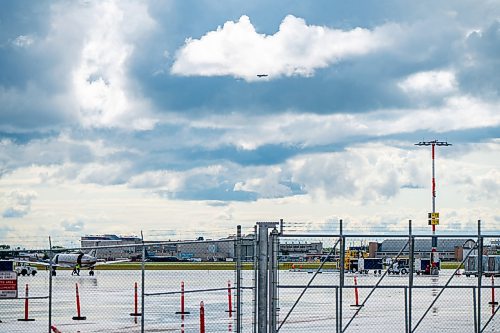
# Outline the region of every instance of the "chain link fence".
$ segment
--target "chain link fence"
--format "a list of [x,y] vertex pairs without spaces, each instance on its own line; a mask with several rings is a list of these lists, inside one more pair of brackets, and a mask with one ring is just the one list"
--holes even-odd
[[[341,233],[335,234],[287,234],[274,222],[257,223],[252,234],[243,237],[238,226],[236,236],[218,240],[200,239],[195,241],[141,242],[135,244],[103,246],[97,243],[85,248],[61,250],[53,247],[43,252],[49,259],[48,263],[40,264],[35,275],[18,270],[18,297],[14,299],[0,299],[0,332],[232,332],[265,333],[314,331],[327,332],[500,332],[495,277],[500,274],[500,260],[486,250],[500,235],[482,236],[478,227],[478,234],[445,236],[413,235],[410,227],[407,235],[381,234],[361,235]],[[436,236],[438,265],[429,261],[428,247],[432,238]],[[453,239],[459,245],[450,253],[448,239]],[[96,262],[88,264],[83,252],[95,257]],[[65,264],[73,258],[80,267]],[[453,264],[447,264],[447,260],[454,260]]]
[[[339,235],[279,233],[280,252],[279,256],[283,257],[283,251],[301,246],[310,249],[311,253],[279,271],[278,295],[275,302],[271,302],[269,318],[275,315],[277,324],[270,326],[268,332],[301,332],[309,330],[322,332],[500,332],[499,306],[494,292],[499,289],[495,284],[495,277],[500,275],[500,254],[489,252],[485,244],[492,244],[499,239],[498,235],[481,236],[479,227],[477,235],[412,235],[411,222],[407,235],[381,234],[377,235],[343,234],[341,226]],[[435,263],[430,258],[432,237],[438,242]],[[312,252],[315,243],[328,244],[320,254]],[[384,239],[385,247],[376,241]],[[450,242],[458,245],[450,250]]]
[[[225,239],[167,242],[142,242],[135,244],[103,246],[99,244],[88,248],[52,249],[37,251],[47,257],[49,261],[36,264],[18,263],[18,297],[14,299],[0,299],[0,332],[150,332],[241,332],[242,320],[251,331],[252,320],[253,276],[250,266],[243,269],[244,260],[252,263],[253,255],[249,258],[247,252],[243,257],[241,249],[241,230],[238,226],[237,236]],[[21,269],[30,269],[34,266],[38,267],[36,275],[21,274]],[[253,245],[253,234],[249,239]],[[93,262],[86,262],[93,257]]]

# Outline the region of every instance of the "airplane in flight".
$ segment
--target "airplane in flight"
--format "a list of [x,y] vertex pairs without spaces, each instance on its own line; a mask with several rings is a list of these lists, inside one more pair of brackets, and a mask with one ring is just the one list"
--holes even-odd
[[268,74],[257,74],[257,77],[261,78],[264,77],[268,77]]
[[52,276],[56,276],[56,271],[57,267],[72,268],[73,270],[72,275],[80,275],[80,269],[87,268],[89,269],[89,275],[94,277],[94,267],[101,265],[105,265],[122,262],[127,262],[131,260],[127,259],[112,261],[98,261],[96,254],[97,250],[94,249],[87,253],[80,252],[72,253],[61,253],[55,254],[52,260],[52,264],[46,261],[18,261],[23,262],[35,264],[39,264],[48,267],[52,265]]

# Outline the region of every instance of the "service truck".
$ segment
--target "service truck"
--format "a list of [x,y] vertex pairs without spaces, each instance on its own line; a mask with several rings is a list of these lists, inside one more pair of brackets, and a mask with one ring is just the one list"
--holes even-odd
[[398,274],[404,275],[408,274],[410,272],[409,265],[409,259],[407,258],[399,258],[396,260],[392,260],[387,271],[389,273],[387,274],[391,274],[400,275]]
[[17,263],[16,268],[15,266],[15,271],[17,274],[18,275],[26,276],[27,275],[35,276],[36,275],[38,271],[36,267],[29,265],[25,263]]
[[374,271],[375,274],[381,274],[381,273],[383,269],[383,265],[382,258],[359,258],[358,261],[358,269],[359,273],[364,274],[368,274],[370,270],[371,271]]
[[431,260],[430,258],[416,258],[414,262],[414,272],[418,275],[438,275],[438,271],[440,270],[441,264],[440,266],[440,261],[438,261],[432,265]]

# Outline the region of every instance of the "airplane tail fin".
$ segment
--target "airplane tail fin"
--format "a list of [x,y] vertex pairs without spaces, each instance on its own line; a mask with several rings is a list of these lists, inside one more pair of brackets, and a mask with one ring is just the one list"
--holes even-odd
[[89,255],[93,257],[96,257],[97,249],[93,249],[87,253]]
[[147,249],[146,247],[145,252],[145,258],[147,258],[151,257],[151,254]]

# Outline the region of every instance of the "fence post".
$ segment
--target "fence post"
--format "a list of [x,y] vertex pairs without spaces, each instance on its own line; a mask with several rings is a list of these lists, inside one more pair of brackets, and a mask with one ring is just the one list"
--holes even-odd
[[478,283],[477,306],[477,332],[481,332],[481,302],[482,286],[483,264],[483,238],[481,235],[481,220],[478,220],[478,257],[477,255],[478,261],[477,267],[478,275]]
[[258,255],[259,257],[258,248],[258,242],[257,225],[255,225],[254,228],[254,237],[253,241],[254,245],[253,252],[253,269],[254,277],[253,300],[253,333],[257,333],[257,315],[258,293]]
[[277,295],[278,271],[278,232],[276,228],[271,231],[270,244],[269,267],[270,269],[269,274],[270,278],[269,285],[269,333],[276,333],[277,323],[277,305],[278,299]]
[[408,298],[408,290],[409,288],[405,286],[404,289],[404,299],[405,317],[405,321],[404,319],[405,325],[405,332],[408,333],[408,328],[409,324],[408,319],[408,303],[409,305]]
[[51,237],[49,235],[49,298],[48,303],[49,301],[48,318],[48,327],[49,325],[48,332],[51,333],[52,331],[52,281],[52,272],[53,268],[52,264],[53,256],[51,241]]
[[241,255],[241,241],[242,243],[241,234],[241,225],[237,225],[236,246],[236,332],[239,333],[241,332],[241,290],[242,292],[241,285],[241,272],[242,268]]
[[258,286],[257,291],[258,299],[257,301],[258,307],[257,311],[258,315],[258,333],[267,333],[267,314],[268,306],[267,302],[268,290],[268,276],[267,272],[268,248],[268,231],[267,227],[263,224],[258,224],[259,227],[258,240],[259,255],[258,260]]
[[141,333],[144,333],[145,329],[145,296],[145,265],[146,249],[144,244],[144,240],[142,231],[141,230],[142,248],[141,269],[141,314],[142,312],[141,321]]
[[477,327],[478,329],[477,320],[477,303],[476,292],[476,288],[474,287],[472,287],[473,306],[474,327],[474,332],[477,333],[478,333]]
[[339,279],[340,277],[339,284],[339,295],[338,318],[338,325],[337,330],[339,333],[343,332],[342,312],[343,302],[343,294],[345,266],[345,238],[343,235],[343,222],[341,218],[339,222],[340,224],[340,251],[339,266],[340,274]]
[[[336,311],[338,315],[339,301],[339,292],[338,287],[335,287],[335,293]],[[339,319],[337,314],[336,317],[336,328],[335,332],[337,333],[340,331],[338,330],[339,324]]]
[[412,290],[413,286],[414,268],[414,237],[412,233],[412,220],[409,220],[409,274],[408,303],[407,332],[412,332]]
[[259,254],[258,259],[258,266],[257,297],[258,295],[257,303],[258,307],[257,312],[258,314],[257,319],[258,333],[267,333],[268,325],[268,308],[269,284],[268,286],[269,278],[269,264],[268,260],[269,246],[269,234],[268,229],[272,227],[276,228],[277,222],[256,222],[259,228],[258,237],[258,250]]

